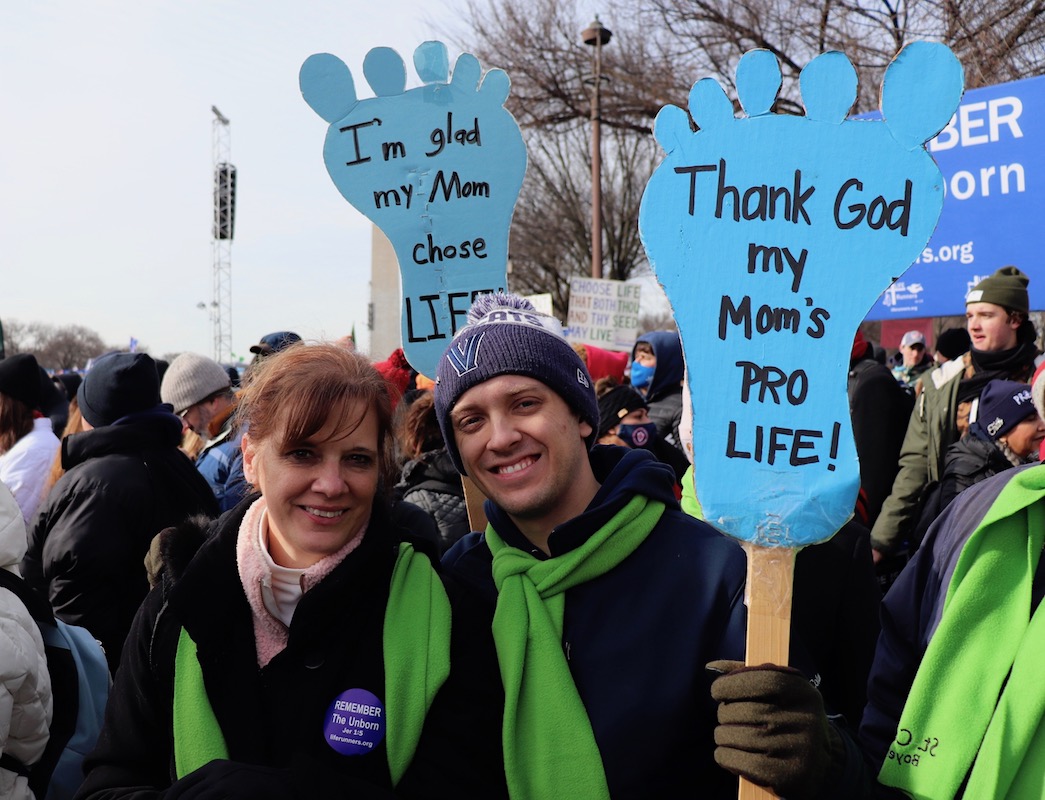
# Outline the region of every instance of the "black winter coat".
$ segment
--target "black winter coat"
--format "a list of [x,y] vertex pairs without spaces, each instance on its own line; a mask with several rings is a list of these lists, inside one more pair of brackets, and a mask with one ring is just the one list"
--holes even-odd
[[[376,503],[368,530],[358,547],[300,599],[291,622],[287,647],[262,668],[258,664],[251,611],[238,574],[235,548],[242,518],[259,495],[252,495],[204,531],[186,525],[177,533],[182,542],[205,540],[197,552],[186,557],[184,544],[164,542],[164,578],[142,605],[128,639],[97,748],[85,762],[86,778],[77,800],[151,800],[165,796],[175,779],[172,734],[173,663],[182,626],[196,643],[207,694],[232,760],[247,777],[220,796],[232,798],[380,798],[393,797],[384,739],[364,755],[342,755],[328,745],[323,731],[330,704],[348,688],[364,688],[386,703],[382,637],[391,575],[401,534],[383,507]],[[500,716],[503,704],[492,641],[472,623],[483,619],[456,604],[450,591],[454,613],[451,649],[452,671],[429,711],[413,763],[395,791],[398,797],[498,797],[504,794],[500,741]],[[263,791],[246,782],[269,778]],[[173,793],[193,778],[188,775]]]
[[858,727],[866,700],[866,684],[879,631],[879,615],[881,596],[873,565],[868,530],[851,519],[828,541],[801,549],[796,556],[794,576],[791,648],[791,664],[813,664],[821,679],[818,684],[830,712],[844,715],[852,731]]
[[420,459],[411,460],[403,467],[401,481],[395,488],[401,495],[402,499],[419,507],[428,513],[434,520],[438,529],[440,553],[444,552],[470,530],[461,477],[445,449],[424,453]]
[[943,471],[939,482],[928,487],[923,498],[920,514],[913,538],[917,542],[922,542],[930,526],[962,491],[998,473],[1015,467],[995,444],[979,433],[976,425],[972,425],[964,436],[946,449]]
[[873,525],[885,500],[890,494],[899,466],[899,455],[915,400],[897,382],[888,368],[873,359],[869,354],[852,362],[848,377],[848,394],[855,445],[860,464],[860,482],[865,504],[867,519],[861,521],[868,529]]
[[68,436],[62,443],[62,463],[66,471],[40,507],[31,525],[28,550],[21,568],[26,580],[49,598],[56,615],[67,623],[86,627],[104,646],[111,670],[115,672],[130,625],[149,588],[143,561],[153,537],[164,528],[179,523],[192,514],[218,515],[217,503],[207,483],[178,447],[181,436],[181,421],[171,413],[153,412],[125,418],[124,422]]
[[997,446],[992,442],[976,435],[976,426],[970,426],[969,432],[957,442],[949,447],[945,456],[944,468],[940,482],[940,508],[941,512],[961,492],[967,488],[998,473],[1014,467]]

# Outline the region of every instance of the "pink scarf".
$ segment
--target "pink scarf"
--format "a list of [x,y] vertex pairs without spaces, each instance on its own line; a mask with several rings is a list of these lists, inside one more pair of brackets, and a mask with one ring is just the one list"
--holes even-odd
[[[266,523],[266,500],[262,497],[252,504],[241,522],[237,540],[237,564],[239,574],[252,614],[258,662],[262,668],[287,646],[289,629],[282,621],[272,616],[264,604],[262,590],[263,581],[270,578],[270,569],[261,544],[261,525]],[[333,571],[361,542],[369,521],[369,516],[355,535],[336,552],[322,559],[305,570],[302,576],[302,591],[307,592]]]

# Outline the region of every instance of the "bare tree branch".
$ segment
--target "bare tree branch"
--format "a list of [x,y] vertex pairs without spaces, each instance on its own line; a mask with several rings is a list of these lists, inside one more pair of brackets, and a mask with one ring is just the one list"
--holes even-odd
[[[638,236],[637,216],[643,188],[660,156],[650,134],[655,117],[667,103],[686,108],[691,85],[702,77],[713,77],[735,98],[734,72],[741,55],[753,48],[766,48],[778,58],[783,81],[774,109],[778,113],[804,114],[799,83],[801,68],[828,49],[846,52],[860,78],[854,113],[876,109],[883,73],[899,49],[914,39],[942,41],[952,48],[965,67],[967,88],[1045,74],[1045,0],[605,0],[603,20],[614,36],[602,52],[601,118],[603,133],[603,230],[604,275],[624,280],[648,269]],[[551,292],[556,308],[565,309],[570,275],[590,273],[591,187],[590,135],[592,50],[581,42],[580,31],[590,23],[577,0],[471,0],[462,28],[443,37],[476,54],[485,65],[505,68],[513,83],[507,106],[524,128],[530,163],[511,233],[512,286],[524,292]]]

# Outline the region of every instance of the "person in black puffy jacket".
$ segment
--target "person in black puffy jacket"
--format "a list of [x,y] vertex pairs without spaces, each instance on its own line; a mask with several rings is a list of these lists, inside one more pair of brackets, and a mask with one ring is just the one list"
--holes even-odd
[[436,417],[432,392],[424,389],[398,407],[397,438],[401,454],[407,458],[401,470],[400,480],[395,488],[398,498],[421,508],[433,518],[438,530],[440,553],[445,552],[459,539],[471,530],[469,523],[461,477],[446,450]]
[[62,443],[63,474],[39,509],[31,525],[28,551],[21,567],[26,581],[49,598],[55,615],[67,623],[86,627],[104,646],[111,671],[115,671],[134,615],[149,589],[143,560],[154,534],[195,514],[218,515],[217,503],[205,480],[179,448],[182,423],[160,400],[156,364],[147,354],[113,353],[98,359],[77,390],[85,431],[68,436]]
[[934,520],[962,491],[996,474],[1037,460],[1040,445],[1045,438],[1045,424],[1032,403],[1030,385],[1020,382],[996,379],[987,383],[980,397],[976,417],[963,437],[947,449],[941,480],[927,492],[916,533],[916,541],[920,542]]

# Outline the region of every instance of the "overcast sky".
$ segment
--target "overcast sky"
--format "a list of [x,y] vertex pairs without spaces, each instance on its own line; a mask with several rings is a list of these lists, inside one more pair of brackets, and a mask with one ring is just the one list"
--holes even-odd
[[456,0],[425,5],[407,0],[137,0],[36,0],[0,4],[0,320],[84,325],[99,332],[108,344],[125,346],[133,336],[155,356],[189,350],[212,355],[211,318],[196,304],[212,300],[212,104],[231,120],[231,155],[238,172],[237,216],[232,255],[233,352],[249,357],[248,347],[268,332],[291,328],[307,338],[338,338],[355,327],[365,347],[370,251],[370,224],[337,193],[324,168],[321,149],[327,125],[304,103],[298,88],[298,67],[313,52],[331,52],[341,57],[355,74],[360,96],[373,94],[362,78],[362,59],[372,46],[394,46],[409,64],[414,46],[437,35],[431,20],[443,21]]

